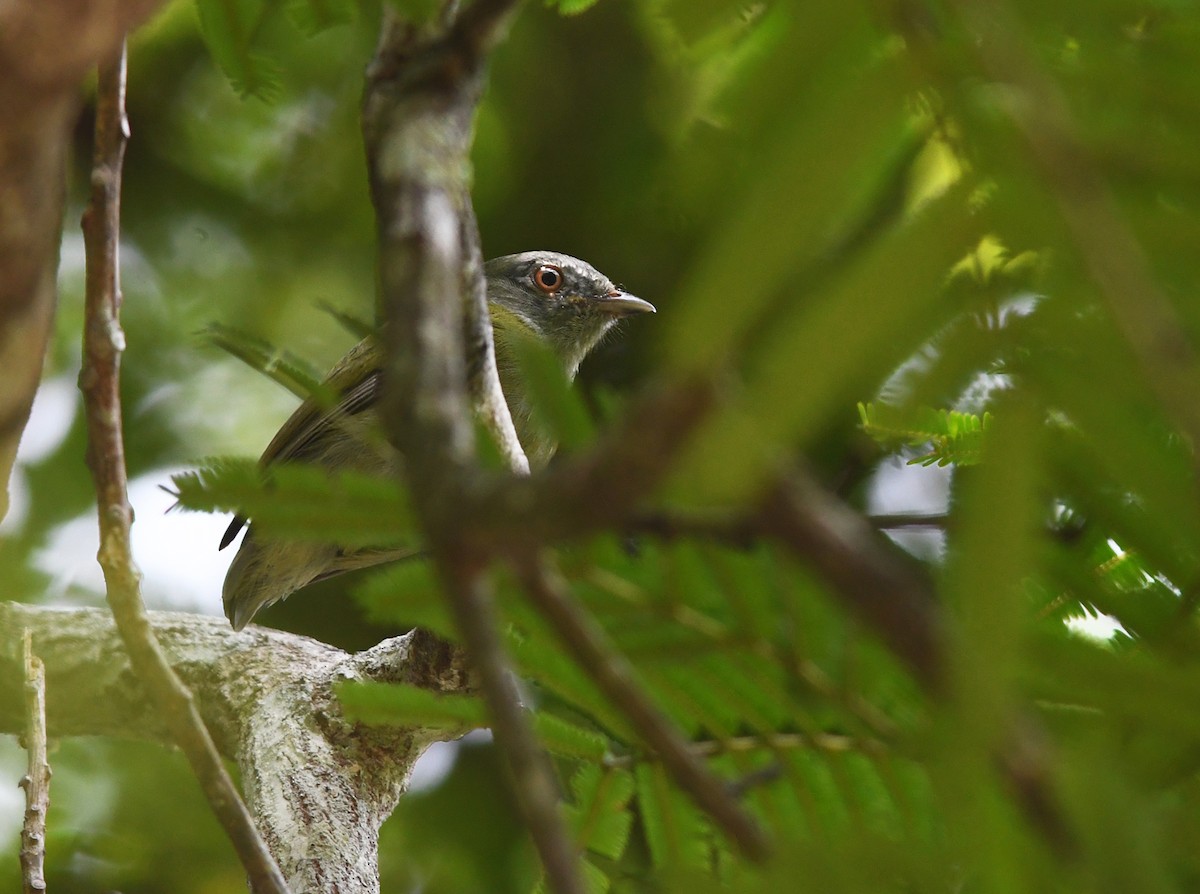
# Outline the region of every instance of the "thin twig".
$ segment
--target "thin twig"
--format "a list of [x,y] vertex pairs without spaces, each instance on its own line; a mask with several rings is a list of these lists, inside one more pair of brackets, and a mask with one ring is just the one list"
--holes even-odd
[[551,890],[563,893],[582,894],[584,889],[575,846],[566,832],[558,806],[559,795],[551,766],[533,731],[527,714],[519,703],[509,658],[498,634],[498,621],[491,592],[481,567],[458,556],[447,569],[452,610],[488,707],[493,732],[507,762],[518,806],[541,858]]
[[[763,751],[781,751],[812,750],[832,754],[859,753],[873,755],[882,755],[890,753],[888,746],[881,740],[820,732],[810,734],[798,732],[734,737],[723,740],[706,740],[690,742],[687,746],[688,750],[699,757],[710,757],[731,754],[745,754]],[[657,754],[632,753],[608,756],[603,763],[606,768],[630,768],[639,764],[657,760]]]
[[762,829],[736,801],[726,785],[708,770],[699,755],[652,702],[637,681],[632,666],[609,642],[606,635],[596,622],[573,602],[565,590],[565,584],[538,558],[530,556],[520,563],[519,569],[524,585],[540,612],[551,624],[576,661],[610,701],[619,707],[643,739],[655,752],[676,783],[705,811],[747,857],[757,860],[765,859],[769,852],[769,843]]
[[864,517],[873,527],[882,530],[917,527],[944,529],[948,526],[951,520],[949,513],[941,512],[912,512],[908,513],[869,514]]
[[40,894],[47,889],[44,874],[46,819],[49,802],[50,767],[48,763],[45,699],[45,669],[42,661],[32,653],[32,632],[26,627],[23,638],[23,648],[26,712],[26,725],[24,744],[28,754],[27,772],[20,783],[25,792],[26,806],[21,838],[20,857],[24,894]]
[[[696,515],[666,511],[638,512],[625,524],[625,532],[631,535],[644,535],[668,541],[684,538],[702,538],[738,548],[750,548],[763,538],[759,519],[744,514]],[[949,513],[912,512],[908,513],[869,514],[862,516],[871,526],[881,530],[890,530],[902,528],[924,528],[945,529],[950,521]]]
[[126,58],[123,44],[117,57],[100,67],[97,103],[96,136],[91,198],[83,219],[87,265],[84,358],[79,384],[84,394],[88,434],[87,458],[96,487],[101,543],[98,559],[104,572],[108,602],[135,671],[159,707],[174,738],[186,756],[215,814],[223,825],[245,867],[255,892],[281,894],[288,889],[223,765],[191,695],[172,670],[150,626],[140,594],[140,575],[133,561],[130,544],[131,509],[128,499],[119,389],[120,358],[125,339],[119,323],[120,290],[118,254],[121,174],[128,129],[124,108]]

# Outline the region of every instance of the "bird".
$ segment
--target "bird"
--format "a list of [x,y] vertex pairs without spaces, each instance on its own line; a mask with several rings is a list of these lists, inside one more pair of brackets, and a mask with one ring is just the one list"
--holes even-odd
[[[534,337],[548,348],[572,381],[586,356],[623,317],[656,312],[654,305],[621,289],[586,261],[554,251],[528,251],[495,258],[483,265],[499,376],[520,441],[525,446],[532,469],[545,465],[555,452],[555,444],[532,425],[532,412],[517,374],[514,346],[519,338]],[[290,416],[269,443],[258,462],[261,468],[283,463],[305,462],[331,472],[351,471],[391,478],[400,472],[402,460],[398,452],[380,436],[377,409],[385,356],[375,337],[369,336],[354,346],[328,373],[320,393],[337,395],[334,406],[310,396]],[[244,526],[248,530],[226,575],[222,594],[225,613],[234,630],[242,630],[258,612],[311,583],[353,570],[419,555],[419,546],[349,550],[332,543],[291,541],[261,535],[251,520],[238,514],[231,522],[218,548],[228,547]]]

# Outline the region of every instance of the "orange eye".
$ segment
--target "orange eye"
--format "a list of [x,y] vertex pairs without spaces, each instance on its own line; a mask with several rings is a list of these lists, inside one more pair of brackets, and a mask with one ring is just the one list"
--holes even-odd
[[558,291],[563,285],[564,277],[560,267],[547,264],[539,267],[535,270],[532,277],[535,285],[542,291],[548,294],[552,294]]

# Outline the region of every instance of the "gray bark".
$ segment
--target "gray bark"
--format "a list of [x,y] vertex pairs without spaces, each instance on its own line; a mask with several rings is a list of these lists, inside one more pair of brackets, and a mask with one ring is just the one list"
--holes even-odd
[[[377,832],[406,788],[413,765],[430,743],[447,737],[441,730],[366,727],[347,720],[333,690],[342,681],[402,682],[442,692],[462,692],[469,686],[461,660],[452,648],[419,630],[391,639],[354,656],[311,639],[256,627],[235,634],[221,619],[156,611],[150,615],[156,632],[176,671],[190,689],[221,752],[239,767],[248,806],[293,892],[378,892]],[[169,744],[170,737],[131,670],[109,612],[97,609],[66,610],[0,603],[0,732],[19,734],[24,720],[20,645],[25,628],[32,631],[35,652],[46,664],[47,724],[50,736],[95,735],[144,739]]]

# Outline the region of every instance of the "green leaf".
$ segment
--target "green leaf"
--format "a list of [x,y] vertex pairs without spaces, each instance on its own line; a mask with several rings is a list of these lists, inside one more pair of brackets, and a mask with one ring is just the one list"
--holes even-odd
[[568,810],[578,846],[613,860],[619,859],[624,852],[632,825],[632,816],[628,809],[634,792],[634,777],[629,771],[613,768],[604,768],[590,763],[580,768],[570,780],[574,803]]
[[910,460],[911,464],[946,466],[952,464],[962,466],[977,465],[981,460],[985,432],[992,421],[992,413],[977,414],[924,407],[909,409],[899,408],[884,404],[859,402],[858,407],[861,429],[884,446],[931,444],[929,452]]
[[327,29],[353,22],[358,5],[352,0],[287,0],[286,8],[289,18],[298,29],[308,36],[313,36]]
[[942,291],[947,269],[962,252],[968,214],[956,191],[929,206],[907,224],[889,229],[841,276],[776,319],[753,357],[742,399],[714,415],[694,439],[672,478],[670,493],[682,503],[703,505],[746,497],[773,471],[786,453],[829,422],[831,415],[843,409],[850,395],[883,375],[920,340],[920,333],[947,310]]
[[563,450],[572,451],[592,441],[595,435],[595,428],[590,414],[584,403],[579,389],[573,388],[562,367],[561,363],[547,345],[540,340],[515,334],[507,340],[517,363],[533,422],[549,440],[557,442]]
[[280,68],[274,60],[264,55],[258,45],[258,41],[269,18],[278,11],[280,5],[270,0],[196,0],[202,34],[212,56],[238,93],[271,102],[280,94]]
[[407,492],[395,481],[347,471],[330,475],[326,470],[297,463],[287,463],[263,469],[248,459],[214,459],[198,470],[172,476],[179,505],[190,510],[236,512],[252,519],[271,535],[320,542],[334,542],[347,547],[372,547],[414,543],[413,554],[419,552]]
[[458,632],[450,614],[432,563],[419,558],[413,558],[373,570],[355,590],[354,595],[365,610],[372,623],[383,625],[418,626],[451,641],[457,640]]
[[[558,648],[553,637],[541,627],[537,635],[522,637],[510,634],[509,643],[514,660],[522,674],[533,680],[615,735],[629,742],[632,734],[628,723],[621,714],[612,707],[587,674]],[[521,625],[526,629],[537,628],[527,622]]]
[[704,820],[692,805],[670,783],[665,771],[659,765],[639,765],[635,771],[637,802],[647,844],[654,864],[663,867],[705,867],[708,863],[708,832]]
[[533,722],[536,732],[548,751],[559,756],[597,762],[604,760],[610,753],[609,742],[602,734],[569,721],[557,715],[544,710],[539,710],[533,714]]
[[[836,245],[864,219],[877,216],[877,207],[894,205],[892,195],[907,173],[908,162],[921,142],[906,113],[903,80],[889,65],[877,65],[867,71],[831,73],[818,95],[805,94],[805,113],[778,118],[769,143],[756,149],[755,167],[760,172],[737,205],[729,210],[680,289],[689,299],[673,318],[666,347],[668,367],[680,370],[702,370],[724,357],[737,356],[749,335],[768,318],[775,303],[793,302]],[[858,20],[857,11],[823,6],[832,18]],[[838,153],[829,153],[826,137],[838,133]],[[861,113],[848,121],[844,111],[850,105]],[[811,83],[812,72],[800,77],[798,86]],[[863,39],[860,33],[841,37],[846,42]],[[811,178],[809,171],[821,169],[821,178]],[[866,42],[859,45],[864,55],[869,51]]]
[[560,14],[569,16],[581,14],[596,4],[599,0],[546,0],[546,5],[556,9]]
[[469,730],[486,726],[486,711],[482,701],[476,697],[454,694],[440,694],[410,685],[367,682],[347,682],[335,686],[336,692],[350,719],[367,724],[425,728],[464,733]]
[[322,385],[322,377],[310,364],[290,352],[277,348],[264,339],[218,323],[210,323],[201,333],[209,342],[247,364],[253,369],[269,377],[302,399],[315,397],[330,406],[336,401],[336,396]]

